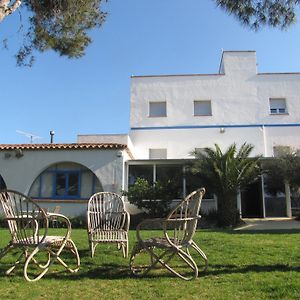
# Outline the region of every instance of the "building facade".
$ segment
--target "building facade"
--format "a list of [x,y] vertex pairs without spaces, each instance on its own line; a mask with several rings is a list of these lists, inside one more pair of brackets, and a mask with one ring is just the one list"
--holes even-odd
[[[172,179],[177,189],[176,198],[180,198],[201,185],[201,176],[194,176],[187,172],[188,166],[193,157],[191,154],[194,150],[213,146],[217,143],[223,151],[234,142],[239,146],[246,142],[254,145],[253,155],[261,155],[267,158],[275,156],[280,149],[300,149],[300,73],[257,73],[256,51],[225,51],[222,55],[219,70],[214,74],[199,74],[132,76],[130,99],[130,130],[128,134],[96,135],[79,135],[76,144],[46,144],[0,145],[0,186],[20,191],[32,197],[44,207],[52,209],[58,204],[64,207],[62,212],[70,216],[85,214],[87,199],[96,191],[110,191],[119,193],[135,182],[136,178],[142,177],[152,182]],[[263,177],[247,191],[240,194],[237,199],[238,207],[243,217],[290,216],[293,208],[285,194],[275,196],[267,194]],[[203,210],[208,211],[217,209],[217,200],[209,190],[203,202]],[[127,203],[130,210],[133,214],[136,210]]]
[[72,144],[33,144],[11,145],[0,145],[0,171],[2,188],[16,190],[28,195],[34,199],[42,207],[46,208],[52,212],[56,206],[61,206],[61,212],[69,216],[84,215],[86,212],[87,202],[89,198],[93,193],[101,191],[110,191],[119,193],[122,188],[124,176],[123,172],[125,162],[132,157],[126,145],[117,143],[76,143]]
[[[246,142],[254,145],[253,155],[261,155],[265,157],[272,157],[283,147],[294,149],[300,148],[300,73],[257,73],[256,51],[225,51],[222,55],[219,72],[215,74],[133,76],[131,86],[130,140],[133,146],[131,150],[136,161],[129,161],[129,183],[136,176],[146,172],[143,168],[150,165],[151,173],[148,169],[147,177],[159,178],[159,169],[168,169],[167,163],[184,173],[185,160],[192,159],[191,152],[198,148],[213,147],[216,143],[224,150],[234,142],[239,146]],[[266,193],[263,179],[251,188],[249,192],[239,196],[238,203],[242,215],[262,217],[291,215],[284,196],[274,198]],[[183,176],[182,183],[183,195],[195,186],[188,179]],[[210,199],[209,203],[203,205],[208,209],[217,208],[217,199]]]

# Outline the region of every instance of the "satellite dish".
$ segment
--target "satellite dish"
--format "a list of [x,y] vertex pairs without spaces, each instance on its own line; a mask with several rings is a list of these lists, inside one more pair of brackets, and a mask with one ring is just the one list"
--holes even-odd
[[25,136],[30,139],[30,143],[32,144],[35,139],[41,139],[42,137],[35,135],[31,133],[24,132],[19,130],[16,130],[16,132]]

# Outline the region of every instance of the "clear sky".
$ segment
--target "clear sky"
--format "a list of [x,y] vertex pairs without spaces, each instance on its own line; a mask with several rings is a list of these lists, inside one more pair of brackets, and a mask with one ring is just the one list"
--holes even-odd
[[222,50],[257,50],[258,72],[300,72],[300,21],[286,31],[275,29],[264,29],[256,33],[244,27],[233,17],[216,7],[212,0],[111,0],[103,8],[110,13],[103,27],[92,32],[93,44],[87,49],[85,57],[78,60],[67,60],[50,51],[36,56],[36,62],[32,68],[17,68],[14,56],[18,39],[18,29],[20,25],[20,16],[15,13],[0,24],[0,38],[9,37],[9,50],[0,49],[1,125],[0,143],[29,143],[29,139],[15,130],[19,130],[43,137],[33,141],[39,143],[48,143],[50,139],[49,130],[56,131],[54,141],[58,143],[76,142],[77,134],[94,134],[129,133],[130,75],[216,73],[217,74]]

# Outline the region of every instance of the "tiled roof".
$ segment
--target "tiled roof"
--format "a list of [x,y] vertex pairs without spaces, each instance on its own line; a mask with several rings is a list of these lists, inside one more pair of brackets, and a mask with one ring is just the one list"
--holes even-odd
[[14,150],[18,149],[25,150],[75,150],[96,149],[127,149],[127,145],[123,144],[113,143],[70,143],[68,144],[0,144],[0,151],[3,150]]

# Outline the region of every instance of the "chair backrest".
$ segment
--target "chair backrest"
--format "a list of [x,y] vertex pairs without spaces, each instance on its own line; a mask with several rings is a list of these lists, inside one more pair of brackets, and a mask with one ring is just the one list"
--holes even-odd
[[4,214],[7,221],[8,225],[12,238],[13,243],[28,244],[36,244],[40,242],[46,235],[48,227],[48,220],[46,215],[44,211],[34,202],[28,197],[18,192],[10,190],[5,190],[0,193],[0,199]]
[[87,221],[88,229],[113,230],[117,230],[123,227],[125,207],[123,199],[119,195],[115,193],[109,192],[100,192],[91,196],[88,202],[87,217]]
[[199,215],[202,199],[205,193],[205,188],[201,188],[195,191],[194,191],[184,198],[183,201],[172,210],[167,217],[166,222],[167,226],[172,229],[172,237],[170,233],[166,233],[169,238],[178,245],[183,244],[187,244],[191,243],[192,239],[197,227],[197,222],[200,217]]
[[60,213],[61,209],[61,206],[55,206],[53,213],[57,214]]

